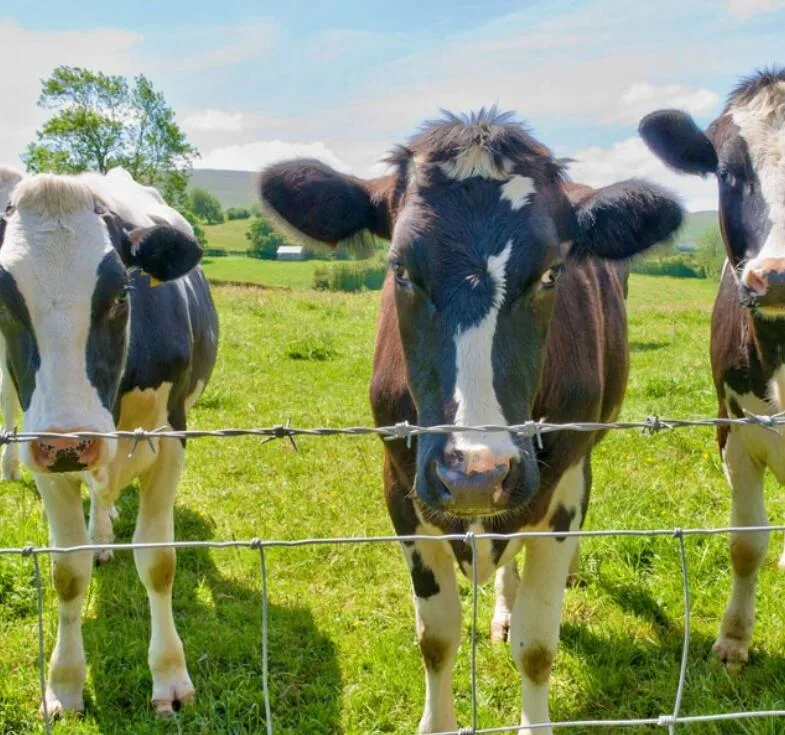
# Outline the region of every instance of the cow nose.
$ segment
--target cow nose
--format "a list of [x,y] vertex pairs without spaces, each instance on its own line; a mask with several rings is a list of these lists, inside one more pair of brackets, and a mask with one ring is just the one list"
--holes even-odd
[[741,280],[744,287],[761,300],[761,304],[778,305],[785,304],[785,258],[768,258],[758,261],[752,260],[743,271]]
[[468,453],[454,453],[446,455],[444,459],[436,461],[436,475],[447,491],[440,498],[441,510],[458,515],[482,516],[493,515],[508,508],[510,500],[509,484],[505,481],[517,465],[511,457],[497,455],[487,449]]
[[[53,473],[83,471],[90,469],[95,466],[101,456],[101,439],[68,438],[60,437],[42,439],[31,443],[31,454],[36,466],[42,470]],[[74,433],[75,430],[49,429],[45,433]]]

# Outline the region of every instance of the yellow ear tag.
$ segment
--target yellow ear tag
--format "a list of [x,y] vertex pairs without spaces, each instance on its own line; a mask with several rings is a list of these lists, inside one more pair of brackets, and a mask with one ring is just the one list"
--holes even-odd
[[149,278],[149,284],[151,288],[154,288],[161,285],[163,282],[152,276],[148,274]]

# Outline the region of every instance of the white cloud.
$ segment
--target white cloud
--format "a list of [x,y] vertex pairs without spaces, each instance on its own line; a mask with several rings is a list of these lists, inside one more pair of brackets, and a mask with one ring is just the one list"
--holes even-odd
[[647,113],[660,108],[674,108],[683,110],[695,115],[709,114],[717,107],[721,100],[720,96],[714,92],[704,88],[693,89],[679,84],[656,86],[649,83],[639,81],[632,84],[621,96],[616,107],[606,120],[635,125]]
[[576,161],[569,166],[569,175],[576,181],[596,187],[605,186],[618,181],[634,177],[647,179],[658,183],[677,193],[690,211],[713,210],[717,208],[716,184],[712,176],[705,179],[695,176],[678,174],[666,168],[664,164],[651,153],[639,137],[631,137],[615,143],[609,149],[596,146],[576,151],[570,155]]
[[206,168],[245,171],[254,171],[276,162],[298,157],[315,158],[340,171],[348,172],[350,167],[322,142],[300,143],[290,143],[279,140],[270,140],[223,147],[212,150],[195,163],[198,168]]
[[785,0],[728,0],[727,7],[729,13],[736,17],[743,18],[748,18],[755,15],[767,13],[785,9]]
[[182,125],[186,130],[190,130],[206,132],[239,132],[245,128],[243,114],[238,112],[232,113],[216,109],[207,109],[190,114],[183,119]]

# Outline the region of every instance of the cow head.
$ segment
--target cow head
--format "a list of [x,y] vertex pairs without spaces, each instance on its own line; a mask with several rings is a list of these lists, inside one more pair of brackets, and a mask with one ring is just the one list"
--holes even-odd
[[[0,222],[0,330],[6,342],[8,364],[23,410],[23,429],[28,432],[114,431],[113,410],[125,362],[134,293],[129,290],[129,268],[139,268],[162,282],[179,277],[196,265],[202,252],[194,239],[166,225],[136,229],[102,209],[88,186],[78,178],[45,174],[24,179],[14,190],[9,208]],[[110,462],[117,446],[114,440],[47,439],[23,445],[23,459],[34,472],[67,472],[96,470]]]
[[705,176],[709,174],[716,176],[719,189],[719,219],[728,258],[737,276],[742,303],[772,317],[785,316],[785,69],[777,72],[760,72],[745,80],[732,92],[723,113],[703,132],[688,114],[676,110],[662,110],[650,114],[641,121],[639,131],[651,150],[668,165],[678,171]]
[[[394,276],[395,302],[409,385],[421,424],[508,425],[528,420],[543,361],[544,344],[562,269],[571,259],[589,256],[623,259],[671,235],[681,222],[681,207],[661,190],[641,182],[628,182],[590,193],[577,208],[567,199],[560,164],[509,115],[490,110],[464,118],[452,117],[425,125],[421,132],[389,158],[395,173],[368,181],[341,174],[316,161],[301,160],[274,165],[261,174],[263,209],[302,237],[331,244],[366,230],[391,241],[389,260]],[[504,432],[467,432],[447,435],[425,435],[418,437],[416,491],[421,501],[433,509],[464,516],[494,515],[526,502],[540,485],[532,440]]]

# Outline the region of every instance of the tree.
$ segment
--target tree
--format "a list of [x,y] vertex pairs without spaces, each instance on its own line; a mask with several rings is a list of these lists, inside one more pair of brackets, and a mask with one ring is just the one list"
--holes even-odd
[[224,222],[224,215],[220,203],[217,198],[210,194],[207,190],[200,188],[195,188],[190,191],[189,200],[190,208],[193,213],[208,224],[218,224]]
[[706,229],[699,237],[696,244],[695,260],[699,265],[703,267],[707,277],[717,279],[721,274],[726,256],[725,246],[720,232],[718,226],[713,226]]
[[37,133],[37,141],[29,144],[23,157],[29,172],[75,173],[85,171],[97,171],[103,173],[116,166],[124,166],[138,182],[157,187],[172,206],[182,206],[186,198],[187,182],[193,159],[199,155],[197,149],[189,143],[177,124],[174,114],[162,95],[143,74],[135,77],[131,85],[124,77],[107,75],[78,67],[61,66],[55,69],[49,79],[43,81],[39,105],[55,112]]
[[250,243],[248,254],[254,257],[265,259],[276,259],[278,247],[287,244],[285,238],[274,230],[264,217],[256,217],[252,222],[249,229],[246,233],[246,237]]

